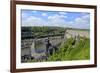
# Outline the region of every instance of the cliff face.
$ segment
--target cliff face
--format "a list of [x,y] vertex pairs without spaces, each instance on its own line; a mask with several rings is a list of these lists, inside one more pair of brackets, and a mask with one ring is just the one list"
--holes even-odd
[[77,30],[70,29],[66,30],[65,34],[65,38],[68,38],[78,36],[90,38],[90,31],[88,30]]

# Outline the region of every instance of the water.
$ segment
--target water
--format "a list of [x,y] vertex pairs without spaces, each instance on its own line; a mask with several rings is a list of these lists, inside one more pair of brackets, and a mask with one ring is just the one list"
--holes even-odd
[[[42,53],[46,51],[46,45],[45,38],[43,39],[37,39],[35,42],[35,52],[38,53]],[[55,46],[57,47],[57,44],[61,43],[62,39],[59,37],[53,37],[51,38],[50,39],[50,43]],[[55,38],[56,38],[56,39],[55,40]]]
[[41,53],[45,52],[46,48],[46,46],[43,40],[44,39],[36,41],[35,42],[35,52],[37,53]]
[[34,51],[37,53],[41,53],[45,52],[45,50],[41,48],[38,48]]

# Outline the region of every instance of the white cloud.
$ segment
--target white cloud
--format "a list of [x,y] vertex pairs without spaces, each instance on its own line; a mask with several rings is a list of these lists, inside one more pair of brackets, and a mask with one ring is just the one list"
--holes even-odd
[[43,16],[47,16],[47,14],[45,13],[40,14]]
[[36,13],[38,11],[33,11],[31,12]]
[[55,14],[56,15],[48,16],[48,19],[55,19],[59,18],[64,19],[62,18],[67,18],[67,16]]
[[75,21],[69,22],[68,22],[70,25],[76,28],[78,28],[89,29],[90,26],[89,15],[82,15],[82,16],[75,19],[73,20]]
[[84,19],[89,19],[91,17],[89,15],[85,15],[81,17]]
[[40,18],[32,16],[29,17],[29,19],[28,17],[26,21],[22,21],[22,26],[44,26],[46,24],[44,20]]
[[76,18],[75,21],[76,23],[81,24],[88,22],[87,21],[87,20],[80,18]]
[[49,16],[48,15],[48,19],[53,19],[60,18],[60,16],[56,14],[55,15]]
[[28,14],[26,13],[22,13],[22,18],[27,18],[28,16]]
[[90,16],[85,14],[86,15],[82,15],[82,16],[75,19],[75,22],[83,23],[84,24],[88,24],[89,22]]
[[[81,16],[74,19],[75,20],[70,21],[66,20],[69,18],[67,16],[63,15],[56,14],[49,16],[45,13],[41,14],[44,16],[48,16],[48,18],[46,19],[40,18],[42,17],[28,16],[28,18],[26,20],[22,20],[22,25],[25,26],[53,26],[66,27],[70,27],[74,28],[72,27],[77,28],[81,28],[86,29],[84,28],[88,29],[90,27],[89,18],[90,18],[89,15],[85,14],[81,15]],[[25,14],[22,15],[24,16],[27,14],[23,15]]]
[[67,16],[63,15],[59,15],[63,18],[67,18]]
[[33,16],[28,17],[27,19],[22,21],[22,25],[25,26],[56,26],[63,27],[67,27],[66,23],[67,23],[63,18],[65,17],[61,15],[56,15],[58,14],[50,16],[49,16],[47,20],[37,17]]
[[68,13],[65,12],[60,12],[58,13],[64,15]]
[[50,24],[52,24],[52,26],[58,26],[63,27],[67,27],[67,21],[63,18],[68,18],[66,16],[62,15],[55,14],[55,15],[50,16],[48,17],[49,23]]

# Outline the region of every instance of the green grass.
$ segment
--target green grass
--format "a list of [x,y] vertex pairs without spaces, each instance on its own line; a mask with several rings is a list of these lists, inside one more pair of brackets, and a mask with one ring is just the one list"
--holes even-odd
[[72,46],[72,42],[75,40],[72,38],[71,38],[66,41],[60,46],[59,47],[59,51],[58,51],[54,53],[53,52],[53,56],[52,54],[48,59],[48,61],[61,61],[74,60],[86,60],[90,59],[90,39],[89,38],[85,38],[81,37],[80,40],[76,41],[74,46],[73,44]]

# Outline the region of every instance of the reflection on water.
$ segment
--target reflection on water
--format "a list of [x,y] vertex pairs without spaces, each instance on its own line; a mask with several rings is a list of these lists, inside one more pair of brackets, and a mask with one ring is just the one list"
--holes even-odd
[[[47,38],[39,38],[37,39],[26,39],[22,41],[22,45],[23,43],[22,48],[24,45],[24,47],[21,51],[21,57],[22,61],[21,59],[22,62],[28,62],[26,61],[31,60],[35,59],[34,60],[38,61],[37,60],[39,61],[42,60],[40,61],[48,59],[47,58],[46,50],[47,40],[46,42]],[[53,48],[49,47],[49,51],[52,52],[56,49],[54,48],[57,47],[60,42],[61,44],[62,38],[61,40],[61,36],[57,36],[55,37],[50,37],[49,40],[52,46],[52,47]],[[50,50],[50,49],[54,49],[54,50]],[[27,60],[25,60],[26,58]],[[32,59],[31,59],[31,58],[32,58]]]
[[35,52],[40,53],[44,52],[46,49],[46,48],[45,44],[43,40],[38,40],[36,41],[35,42]]

